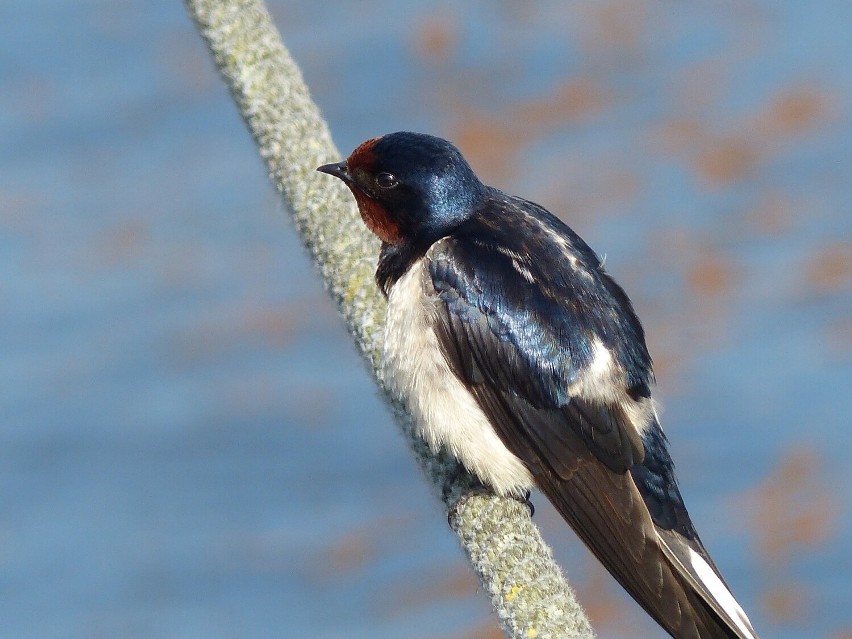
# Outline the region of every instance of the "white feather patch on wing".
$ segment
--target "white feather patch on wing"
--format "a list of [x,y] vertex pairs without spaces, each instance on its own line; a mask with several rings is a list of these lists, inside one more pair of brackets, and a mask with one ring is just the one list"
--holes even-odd
[[641,398],[635,401],[627,392],[626,373],[616,360],[613,354],[599,338],[595,337],[591,346],[592,355],[591,362],[568,388],[569,394],[590,401],[605,404],[617,404],[623,409],[633,427],[641,437],[656,417],[655,402],[650,398]]
[[533,485],[532,476],[519,458],[509,451],[499,438],[473,396],[451,370],[444,356],[434,330],[436,298],[422,258],[417,262],[394,284],[389,293],[383,360],[384,379],[390,390],[407,405],[417,430],[433,450],[445,448],[484,483],[503,495],[521,495]]

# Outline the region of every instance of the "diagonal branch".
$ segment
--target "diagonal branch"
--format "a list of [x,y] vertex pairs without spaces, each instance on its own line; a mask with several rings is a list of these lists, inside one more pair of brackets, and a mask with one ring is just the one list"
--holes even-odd
[[[331,139],[330,132],[304,84],[300,71],[283,45],[262,0],[186,0],[190,12],[209,47],[268,168],[271,179],[284,198],[298,230],[361,353],[382,388],[379,369],[385,302],[372,279],[380,244],[364,227],[344,185],[315,173],[316,166],[341,158]],[[514,500],[470,493],[470,479],[445,455],[433,455],[413,431],[405,409],[391,401],[396,417],[417,459],[452,512],[450,520],[508,636],[520,639],[551,637],[590,639],[594,635],[584,614],[523,505]]]

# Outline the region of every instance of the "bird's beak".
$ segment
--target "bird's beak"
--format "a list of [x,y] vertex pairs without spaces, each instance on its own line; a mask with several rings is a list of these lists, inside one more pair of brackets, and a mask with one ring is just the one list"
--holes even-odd
[[352,177],[348,169],[346,161],[342,161],[342,162],[324,165],[317,168],[316,170],[336,177],[348,184],[352,183]]

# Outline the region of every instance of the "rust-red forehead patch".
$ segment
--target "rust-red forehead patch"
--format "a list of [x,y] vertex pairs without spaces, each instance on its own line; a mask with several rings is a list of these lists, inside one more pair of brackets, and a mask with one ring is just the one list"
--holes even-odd
[[377,143],[381,138],[375,137],[364,142],[353,151],[347,160],[347,166],[352,173],[357,167],[371,173],[377,162],[377,157],[375,153],[374,148]]

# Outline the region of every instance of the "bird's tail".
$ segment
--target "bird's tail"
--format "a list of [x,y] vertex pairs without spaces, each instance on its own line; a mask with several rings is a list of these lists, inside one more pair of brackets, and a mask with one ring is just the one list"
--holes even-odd
[[616,474],[591,458],[580,459],[575,472],[567,480],[548,472],[536,476],[539,487],[594,554],[635,600],[675,639],[759,639],[747,617],[730,592],[698,538],[688,539],[675,531],[658,528],[652,520],[630,473]]

